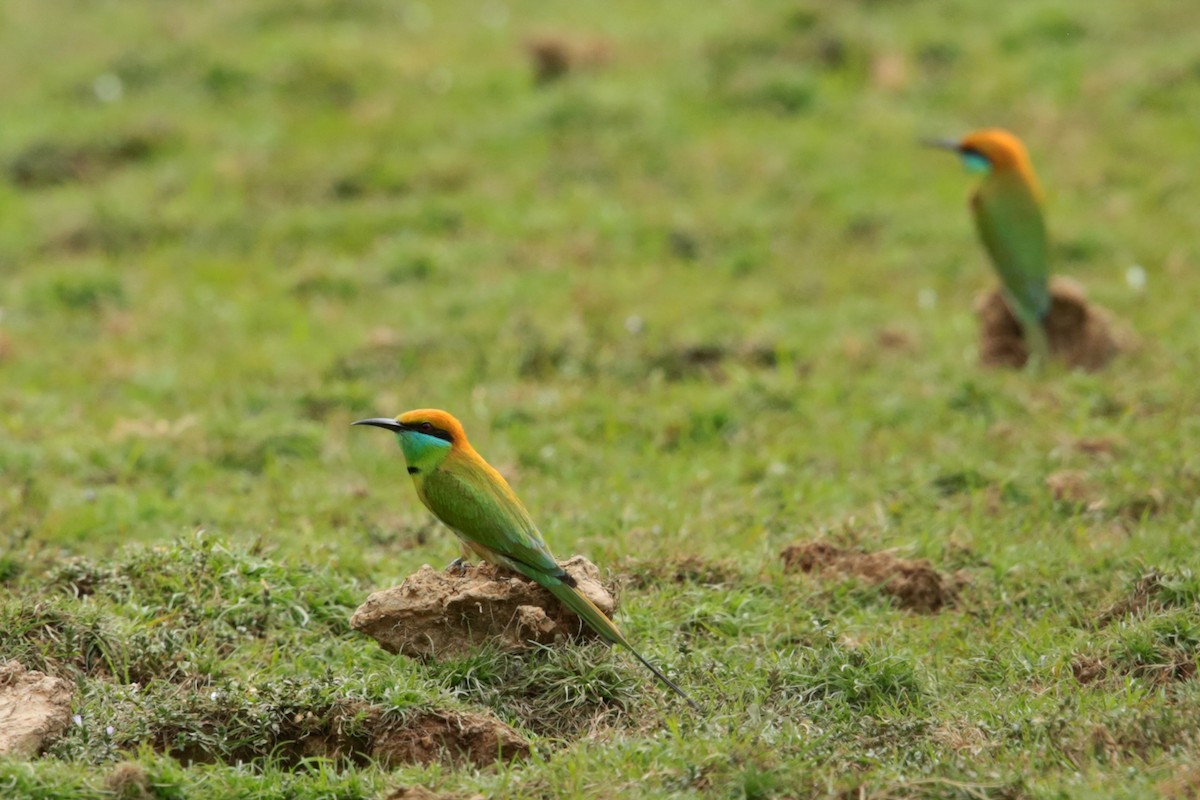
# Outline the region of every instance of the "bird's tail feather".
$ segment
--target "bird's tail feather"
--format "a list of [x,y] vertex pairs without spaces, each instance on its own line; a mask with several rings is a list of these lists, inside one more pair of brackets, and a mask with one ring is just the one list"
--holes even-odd
[[565,584],[545,587],[603,638],[611,644],[621,644],[659,680],[682,698],[695,710],[699,712],[704,711],[689,695],[635,650],[615,624],[588,598],[577,589]]
[[1030,363],[1036,368],[1044,367],[1050,356],[1051,352],[1048,333],[1043,321],[1035,321],[1022,327],[1027,342],[1030,355]]

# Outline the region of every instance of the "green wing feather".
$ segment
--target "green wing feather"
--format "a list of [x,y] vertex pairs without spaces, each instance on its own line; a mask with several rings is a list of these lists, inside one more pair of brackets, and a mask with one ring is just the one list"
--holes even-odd
[[488,467],[463,459],[451,465],[446,463],[425,477],[421,491],[428,506],[442,521],[462,537],[503,558],[506,565],[544,586],[557,582],[565,574],[552,555],[525,507],[496,473]]
[[984,182],[972,201],[974,216],[979,234],[1000,277],[1006,294],[1018,306],[1012,310],[1027,322],[1042,322],[1049,309],[1047,241],[1045,225],[1039,202],[1031,189],[1019,177],[994,175]]

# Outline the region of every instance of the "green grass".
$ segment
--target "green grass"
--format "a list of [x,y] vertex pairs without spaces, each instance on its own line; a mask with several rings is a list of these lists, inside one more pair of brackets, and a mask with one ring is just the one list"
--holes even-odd
[[[1194,388],[1200,362],[1195,109],[1200,100],[1200,49],[1189,8],[1177,2],[680,2],[218,2],[182,4],[10,0],[0,11],[0,541],[0,656],[77,681],[80,723],[38,760],[0,762],[2,797],[373,797],[412,783],[467,797],[845,797],[1016,798],[1190,796],[1197,778],[1200,432]],[[445,407],[461,417],[478,450],[510,477],[560,557],[580,552],[626,582],[620,620],[633,640],[711,710],[699,718],[669,697],[626,655],[590,645],[429,665],[390,656],[348,629],[348,615],[367,594],[457,550],[416,501],[391,438],[348,423],[421,406]],[[976,365],[973,298],[993,282],[963,206],[972,179],[918,138],[1004,125],[1025,138],[1047,193],[1055,265],[1138,334],[1139,345],[1098,374],[989,372]],[[429,710],[494,713],[533,741],[531,757],[511,765],[381,765],[364,756],[301,757],[290,743],[306,735],[362,740],[364,726]],[[958,604],[935,615],[910,615],[874,586],[783,574],[780,549],[822,535],[864,550],[892,549],[968,579]],[[544,33],[608,47],[607,61],[539,86],[521,42]],[[1075,471],[1083,499],[1056,499],[1047,478]],[[1149,275],[1144,292],[1124,280],[1134,263]]]

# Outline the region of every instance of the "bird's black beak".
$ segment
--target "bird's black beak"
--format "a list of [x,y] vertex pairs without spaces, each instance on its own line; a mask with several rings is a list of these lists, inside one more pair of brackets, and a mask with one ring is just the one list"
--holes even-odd
[[372,418],[355,421],[351,425],[368,425],[383,428],[398,433],[408,429],[403,424],[394,419],[388,418]]
[[920,140],[920,143],[925,146],[934,148],[947,150],[955,152],[961,152],[961,147],[958,141],[947,139],[928,138]]

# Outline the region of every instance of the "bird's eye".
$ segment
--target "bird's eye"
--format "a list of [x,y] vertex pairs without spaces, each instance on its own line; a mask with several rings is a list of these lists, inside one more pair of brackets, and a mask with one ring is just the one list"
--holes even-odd
[[990,160],[982,153],[974,149],[969,148],[961,151],[961,156],[968,172],[985,173],[990,171],[992,166]]
[[425,433],[431,433],[434,429],[432,424],[428,422],[422,422],[419,426],[420,430]]

